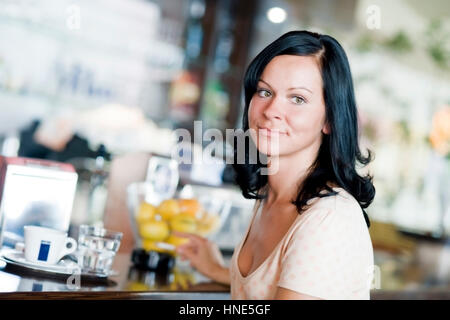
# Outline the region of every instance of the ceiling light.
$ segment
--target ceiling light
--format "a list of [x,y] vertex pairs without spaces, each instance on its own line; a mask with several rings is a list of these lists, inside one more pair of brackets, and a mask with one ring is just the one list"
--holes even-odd
[[279,7],[272,7],[274,8],[270,8],[267,12],[267,18],[273,23],[281,23],[285,21],[286,19],[287,14],[285,10]]

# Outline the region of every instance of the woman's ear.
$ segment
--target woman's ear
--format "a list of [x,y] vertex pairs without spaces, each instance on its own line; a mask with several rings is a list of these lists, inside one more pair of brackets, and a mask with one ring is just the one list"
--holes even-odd
[[322,129],[322,132],[327,135],[330,134],[330,128],[328,123],[325,123]]

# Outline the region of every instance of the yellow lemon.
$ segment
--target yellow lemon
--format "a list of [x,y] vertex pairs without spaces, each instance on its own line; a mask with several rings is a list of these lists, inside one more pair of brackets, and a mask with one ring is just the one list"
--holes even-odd
[[198,218],[201,213],[203,210],[203,208],[200,202],[196,199],[179,199],[178,201],[181,213],[185,213],[190,215],[195,218]]
[[137,282],[130,282],[127,287],[128,290],[133,291],[147,291],[151,289],[149,286],[143,283]]
[[163,253],[167,253],[167,250],[161,248],[154,243],[157,242],[152,240],[146,239],[145,238],[142,244],[142,247],[147,251],[154,251]]
[[182,289],[186,290],[187,289],[195,283],[195,278],[193,274],[189,272],[182,272],[178,270],[174,270],[173,274],[172,272],[173,278],[172,283],[170,284],[172,289],[174,290],[178,290]]
[[169,235],[169,228],[168,223],[164,221],[151,220],[145,222],[140,225],[139,230],[141,237],[145,239],[156,241],[162,241],[168,237]]
[[159,215],[161,215],[162,219],[167,220],[169,220],[174,216],[180,213],[180,210],[179,205],[177,200],[173,199],[167,199],[162,201],[159,205],[156,210]]
[[194,233],[196,231],[197,227],[197,223],[196,219],[189,214],[183,213],[173,217],[170,221],[170,226],[172,230],[177,231],[190,233]]
[[189,239],[183,237],[179,237],[174,235],[170,235],[166,241],[164,242],[166,242],[173,245],[177,247],[190,241],[189,240]]
[[146,202],[142,202],[140,206],[137,214],[136,219],[139,222],[137,223],[142,223],[149,220],[153,219],[156,212],[156,208],[153,205]]

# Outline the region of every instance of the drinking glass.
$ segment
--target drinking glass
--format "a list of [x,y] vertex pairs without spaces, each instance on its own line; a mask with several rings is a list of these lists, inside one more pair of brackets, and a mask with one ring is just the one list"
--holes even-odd
[[121,232],[117,232],[105,229],[101,227],[85,225],[81,225],[79,228],[78,243],[78,264],[83,273],[98,273],[105,274],[109,273],[115,256],[120,246],[120,243],[123,235]]

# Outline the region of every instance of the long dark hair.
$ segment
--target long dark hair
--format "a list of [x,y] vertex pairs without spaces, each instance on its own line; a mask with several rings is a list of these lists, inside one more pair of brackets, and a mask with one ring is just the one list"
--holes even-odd
[[[369,149],[367,156],[362,155],[358,143],[359,137],[357,112],[352,77],[347,57],[344,50],[336,40],[329,36],[306,31],[292,31],[283,35],[263,49],[253,60],[247,68],[244,79],[245,99],[245,107],[242,125],[244,131],[249,130],[248,117],[248,111],[251,99],[256,91],[258,81],[265,67],[275,56],[284,55],[316,56],[321,72],[326,113],[326,120],[330,130],[330,134],[323,134],[323,139],[316,159],[302,184],[298,186],[298,194],[292,201],[300,215],[308,206],[308,201],[314,198],[331,196],[337,194],[329,184],[335,184],[349,192],[360,204],[368,227],[370,227],[370,221],[364,209],[370,205],[376,195],[371,175],[361,176],[356,171],[357,162],[361,165],[367,165],[372,159],[372,155]],[[252,164],[249,160],[249,149],[245,147],[245,163],[241,164],[234,160],[233,166],[236,172],[236,182],[240,187],[245,198],[254,199],[262,199],[268,195],[261,193],[262,188],[266,186],[268,181],[267,175],[261,174],[261,169],[267,166],[259,160]],[[237,156],[237,150],[235,145],[235,160]]]

